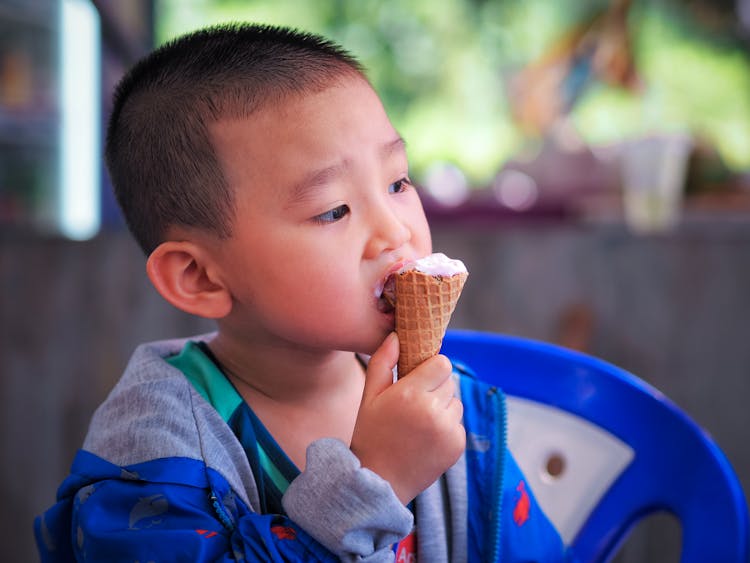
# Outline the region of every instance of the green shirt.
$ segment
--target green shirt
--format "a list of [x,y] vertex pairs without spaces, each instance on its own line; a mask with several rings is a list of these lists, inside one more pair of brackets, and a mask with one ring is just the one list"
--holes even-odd
[[232,430],[242,445],[258,484],[262,514],[285,514],[281,503],[281,499],[289,484],[299,474],[299,470],[288,457],[249,406],[243,399],[223,372],[217,360],[205,342],[188,341],[180,353],[167,359],[170,364],[181,371],[206,401],[210,403]]

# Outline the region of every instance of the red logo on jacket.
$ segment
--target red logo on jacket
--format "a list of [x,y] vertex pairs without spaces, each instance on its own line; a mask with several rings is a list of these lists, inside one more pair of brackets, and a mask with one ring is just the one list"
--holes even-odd
[[293,528],[280,525],[276,525],[271,527],[270,531],[275,534],[278,539],[283,540],[292,540],[296,539],[296,532]]
[[520,527],[528,520],[530,508],[530,499],[526,490],[525,482],[522,479],[517,486],[516,489],[519,493],[513,512],[513,519],[516,525]]

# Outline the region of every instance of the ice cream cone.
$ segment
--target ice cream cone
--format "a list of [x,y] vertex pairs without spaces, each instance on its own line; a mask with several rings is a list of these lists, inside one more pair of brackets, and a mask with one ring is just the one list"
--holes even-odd
[[409,270],[395,275],[395,325],[400,345],[400,353],[398,363],[398,378],[403,377],[419,364],[438,353],[449,322],[468,275],[465,271],[451,275],[435,275],[413,270]]

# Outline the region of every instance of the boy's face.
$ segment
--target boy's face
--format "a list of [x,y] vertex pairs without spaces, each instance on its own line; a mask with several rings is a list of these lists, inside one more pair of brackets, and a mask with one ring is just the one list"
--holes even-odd
[[221,329],[234,331],[235,336],[289,343],[315,349],[333,349],[372,353],[393,328],[393,315],[385,310],[378,295],[387,276],[405,262],[432,252],[429,228],[417,192],[408,182],[408,164],[404,144],[388,119],[377,95],[362,78],[347,78],[319,93],[297,96],[254,113],[249,119],[220,121],[211,131],[225,175],[236,194],[236,214],[231,238],[215,246],[224,281],[234,297],[233,311],[220,323]]

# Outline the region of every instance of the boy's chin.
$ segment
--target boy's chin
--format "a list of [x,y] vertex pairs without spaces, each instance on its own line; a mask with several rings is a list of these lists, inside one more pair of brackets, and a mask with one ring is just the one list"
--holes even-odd
[[349,350],[357,354],[367,356],[372,356],[380,347],[383,343],[385,339],[391,331],[384,331],[382,335],[378,335],[361,343],[348,347]]

